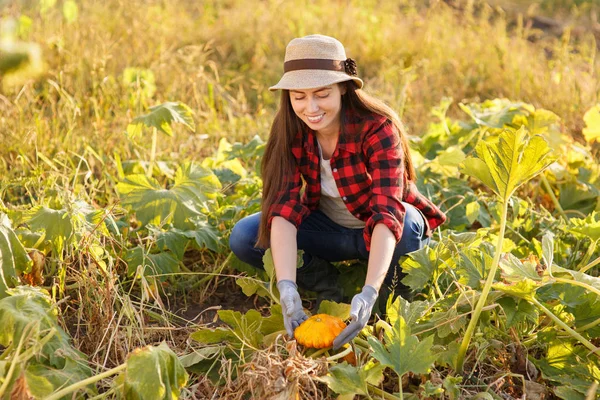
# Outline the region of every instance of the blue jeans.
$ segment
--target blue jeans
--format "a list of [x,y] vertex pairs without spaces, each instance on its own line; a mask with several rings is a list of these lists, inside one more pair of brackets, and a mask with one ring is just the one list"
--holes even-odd
[[[297,235],[297,246],[299,250],[304,250],[304,264],[297,272],[297,282],[300,287],[317,292],[328,292],[322,297],[341,302],[341,294],[335,292],[338,270],[329,263],[350,260],[368,260],[369,254],[363,236],[363,228],[353,229],[344,227],[335,223],[320,210],[316,210],[306,217],[298,228]],[[404,275],[398,264],[400,257],[423,247],[429,243],[429,237],[426,236],[427,226],[422,213],[409,203],[403,203],[406,211],[402,236],[395,249],[390,266],[384,281],[384,287],[390,288],[394,281],[399,282]],[[257,238],[261,212],[242,218],[233,228],[229,242],[232,252],[241,260],[259,269],[263,269],[262,258],[266,250],[254,247]],[[399,284],[393,290],[400,295],[407,296],[408,292],[403,285]]]

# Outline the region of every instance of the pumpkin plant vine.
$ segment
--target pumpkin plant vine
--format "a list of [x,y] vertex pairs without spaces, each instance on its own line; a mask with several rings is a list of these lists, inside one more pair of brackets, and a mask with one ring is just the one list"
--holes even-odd
[[547,143],[541,136],[537,135],[530,137],[525,128],[521,126],[519,130],[509,129],[505,130],[496,137],[480,141],[475,148],[477,157],[469,157],[462,164],[462,172],[479,179],[499,197],[501,203],[500,220],[500,230],[492,264],[481,294],[460,346],[457,358],[456,369],[459,373],[463,372],[464,361],[467,350],[493,283],[499,264],[507,221],[507,213],[509,200],[517,188],[537,175],[554,162],[558,158],[553,155]]

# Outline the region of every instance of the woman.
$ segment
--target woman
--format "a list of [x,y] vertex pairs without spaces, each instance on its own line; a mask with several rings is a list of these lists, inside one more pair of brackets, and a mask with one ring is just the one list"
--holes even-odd
[[[333,343],[335,349],[353,339],[366,325],[378,296],[387,294],[395,282],[397,294],[404,294],[399,280],[402,276],[398,263],[400,256],[427,245],[432,230],[445,221],[446,217],[434,204],[418,192],[406,135],[396,113],[380,101],[362,92],[363,81],[357,76],[355,61],[347,57],[343,46],[337,39],[321,35],[311,35],[291,40],[286,49],[283,78],[269,90],[282,90],[280,106],[273,123],[262,163],[263,192],[262,212],[246,217],[236,224],[230,238],[231,249],[241,260],[261,269],[264,249],[271,247],[286,330],[291,337],[295,328],[306,319],[297,287],[317,292],[319,302],[324,299],[340,301],[343,294],[337,283],[339,272],[330,262],[354,259],[368,260],[367,276],[361,293],[354,295],[351,304],[351,322]],[[296,269],[297,249],[304,250],[304,265]]]

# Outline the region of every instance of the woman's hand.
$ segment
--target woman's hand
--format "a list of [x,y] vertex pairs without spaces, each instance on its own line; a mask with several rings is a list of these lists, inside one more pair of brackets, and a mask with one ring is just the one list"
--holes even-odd
[[333,350],[336,350],[353,339],[367,324],[371,314],[374,304],[378,297],[378,292],[373,286],[365,285],[362,290],[362,292],[354,296],[351,303],[351,313],[350,311],[351,320],[350,324],[336,337],[333,343]]
[[290,280],[280,280],[277,284],[280,294],[280,303],[282,308],[282,312],[284,320],[284,325],[288,334],[292,339],[294,336],[294,330],[303,322],[308,319],[308,317],[302,307],[301,299],[298,292],[296,283]]

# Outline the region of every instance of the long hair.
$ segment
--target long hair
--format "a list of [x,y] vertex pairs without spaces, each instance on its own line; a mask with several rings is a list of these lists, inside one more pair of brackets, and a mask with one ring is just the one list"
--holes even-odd
[[[268,228],[269,211],[272,205],[277,202],[279,193],[285,189],[286,177],[292,176],[296,167],[294,158],[291,150],[293,141],[297,133],[301,131],[305,133],[308,129],[305,123],[297,117],[292,107],[288,90],[281,90],[280,105],[272,124],[261,166],[261,172],[263,183],[263,192],[261,208],[262,212],[258,235],[257,246],[261,248],[268,248],[270,241],[270,232]],[[340,84],[346,86],[346,91],[342,98],[342,119],[341,124],[343,133],[345,110],[351,110],[352,114],[365,115],[375,113],[389,119],[395,128],[395,132],[399,136],[403,149],[406,173],[408,181],[414,181],[416,177],[414,167],[410,156],[408,138],[404,127],[397,113],[382,101],[371,96],[359,89],[353,81],[348,81]]]

